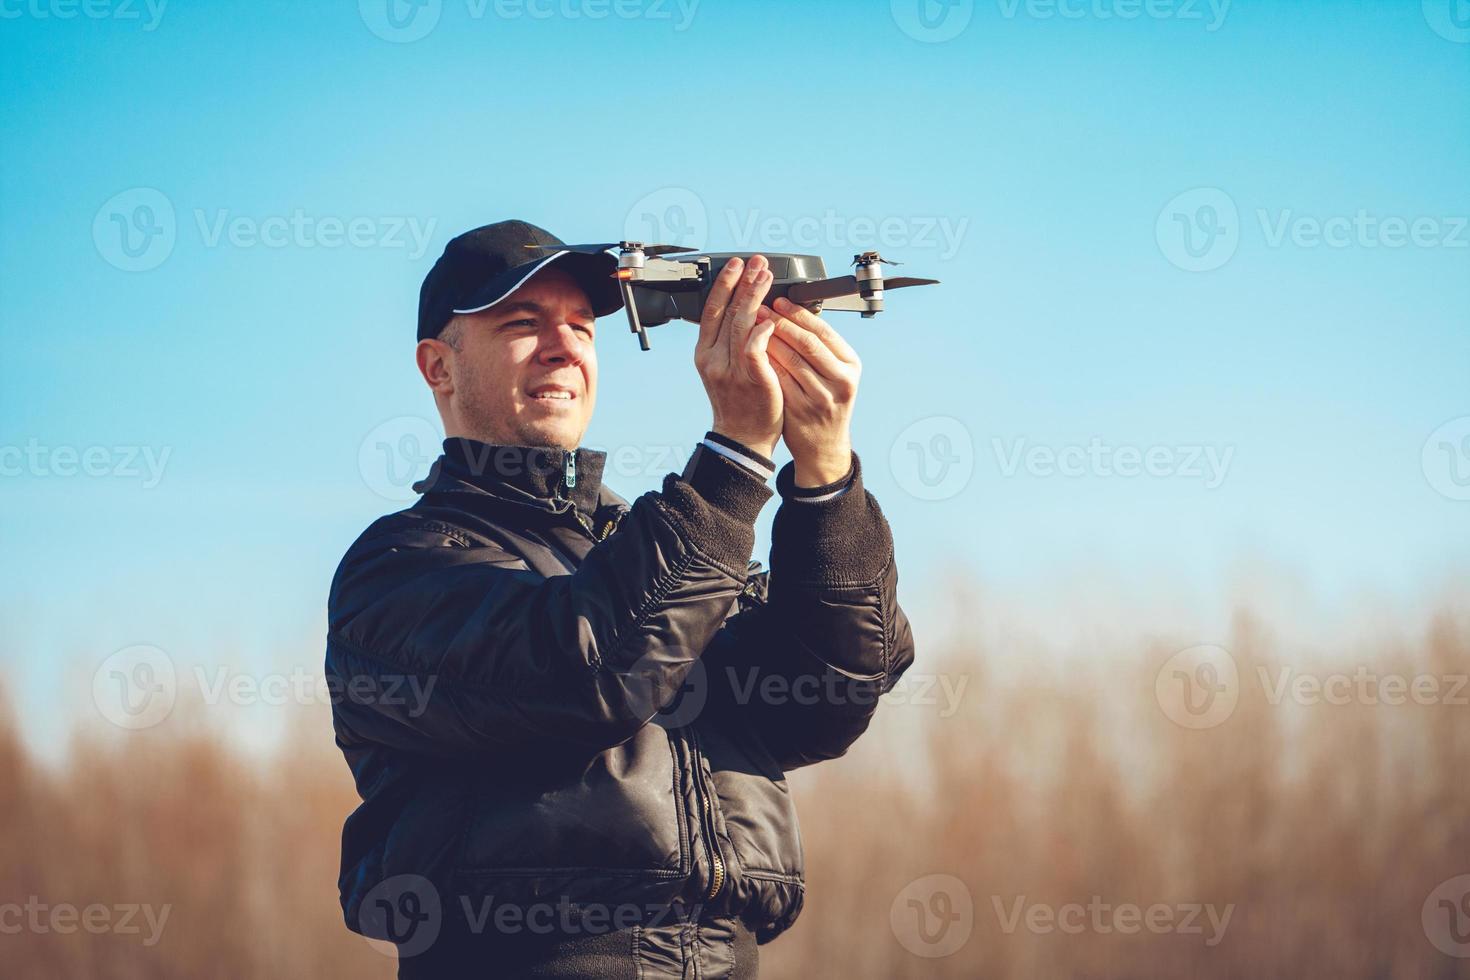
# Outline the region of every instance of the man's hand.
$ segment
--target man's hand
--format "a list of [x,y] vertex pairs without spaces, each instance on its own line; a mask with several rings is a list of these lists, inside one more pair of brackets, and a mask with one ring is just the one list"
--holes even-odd
[[768,357],[768,344],[776,325],[769,319],[757,323],[757,313],[773,279],[766,258],[757,254],[746,264],[733,257],[718,274],[703,311],[694,360],[709,397],[714,417],[711,429],[769,457],[782,434],[783,389]]
[[851,466],[850,422],[862,365],[855,351],[831,326],[808,310],[781,297],[775,301],[775,310],[762,306],[759,313],[761,325],[774,324],[774,333],[768,343],[769,360],[774,367],[784,396],[784,421],[781,433],[794,459],[796,486],[809,487],[835,482],[847,475]]

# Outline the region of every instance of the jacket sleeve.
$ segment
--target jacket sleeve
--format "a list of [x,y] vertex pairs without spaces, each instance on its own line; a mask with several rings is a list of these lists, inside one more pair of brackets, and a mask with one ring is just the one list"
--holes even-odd
[[890,690],[915,659],[910,622],[897,602],[897,577],[892,534],[874,498],[862,486],[860,461],[854,453],[851,481],[842,494],[817,502],[795,499],[793,465],[788,463],[776,479],[783,501],[773,524],[770,573],[753,571],[747,593],[753,601],[722,630],[704,667],[716,673],[710,687],[716,698],[759,732],[783,770],[839,757],[868,728],[880,695]]
[[454,529],[408,513],[381,520],[350,548],[334,577],[328,604],[327,676],[339,738],[439,756],[489,752],[528,743],[607,748],[629,739],[675,696],[745,585],[756,517],[772,490],[733,462],[700,446],[681,475],[666,475],[662,490],[640,496],[615,532],[595,545],[574,573],[545,579],[499,548],[474,546]]

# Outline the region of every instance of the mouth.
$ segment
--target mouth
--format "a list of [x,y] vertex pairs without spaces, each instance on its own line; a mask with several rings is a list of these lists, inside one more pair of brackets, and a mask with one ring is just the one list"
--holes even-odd
[[569,404],[575,401],[577,397],[576,393],[570,389],[559,385],[542,385],[528,391],[527,395],[529,400],[538,404],[562,405]]

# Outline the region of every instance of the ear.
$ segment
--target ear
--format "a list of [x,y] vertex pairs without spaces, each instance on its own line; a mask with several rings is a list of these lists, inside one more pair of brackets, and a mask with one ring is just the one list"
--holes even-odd
[[455,353],[453,349],[444,341],[436,339],[425,339],[418,342],[416,349],[416,362],[421,374],[430,388],[436,396],[448,396],[453,394],[453,383],[449,364]]

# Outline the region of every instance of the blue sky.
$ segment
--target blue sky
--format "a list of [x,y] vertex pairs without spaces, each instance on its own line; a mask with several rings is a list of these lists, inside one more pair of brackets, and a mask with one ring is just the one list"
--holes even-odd
[[[572,242],[651,232],[701,246],[816,252],[834,269],[874,245],[943,286],[893,293],[882,318],[829,315],[865,359],[854,441],[897,536],[906,599],[924,624],[939,622],[947,579],[963,570],[1004,596],[1057,610],[1068,596],[1190,594],[1214,614],[1240,580],[1266,567],[1298,579],[1331,610],[1369,592],[1412,603],[1465,571],[1470,524],[1470,270],[1470,11],[1462,0],[1364,3],[1099,0],[812,4],[652,0],[438,0],[315,4],[147,4],[122,0],[0,2],[0,330],[0,417],[4,658],[26,714],[50,716],[79,697],[67,676],[132,643],[156,644],[181,660],[319,660],[326,583],[341,551],[371,518],[397,507],[376,444],[413,450],[435,414],[411,361],[417,285],[448,236],[483,222],[521,216]],[[601,390],[589,444],[625,453],[608,482],[630,499],[679,466],[710,420],[691,360],[692,325],[658,327],[648,354],[611,318],[600,328]]]

